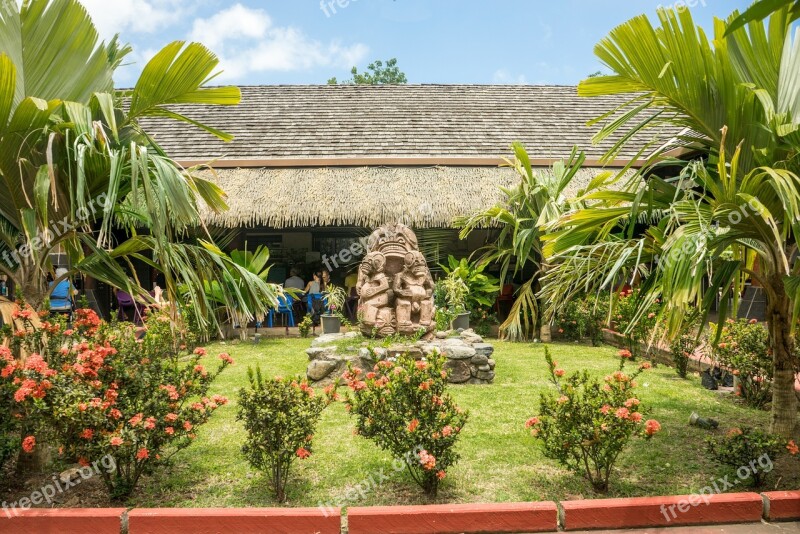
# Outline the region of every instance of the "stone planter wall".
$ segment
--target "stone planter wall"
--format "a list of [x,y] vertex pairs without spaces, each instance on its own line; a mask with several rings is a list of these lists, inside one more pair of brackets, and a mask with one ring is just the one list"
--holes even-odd
[[[448,360],[445,364],[451,383],[488,384],[493,382],[495,374],[494,348],[471,330],[460,332],[438,332],[432,340],[422,340],[409,345],[367,346],[368,342],[358,343],[358,334],[354,332],[336,334],[322,335],[314,339],[310,348],[306,350],[309,360],[306,377],[315,385],[328,385],[345,372],[349,364],[366,372],[372,371],[375,364],[379,361],[397,357],[403,354],[409,354],[418,359],[428,356],[436,351],[446,356]],[[348,340],[353,340],[353,345],[348,345]]]

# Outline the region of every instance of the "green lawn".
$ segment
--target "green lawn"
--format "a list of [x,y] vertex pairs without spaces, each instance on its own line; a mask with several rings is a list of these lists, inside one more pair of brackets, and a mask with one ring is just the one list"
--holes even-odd
[[[545,457],[523,425],[537,410],[539,392],[551,386],[546,380],[542,345],[496,342],[497,378],[492,386],[453,386],[451,390],[460,405],[472,412],[459,444],[460,462],[450,470],[440,491],[439,502],[499,502],[530,501],[594,496],[587,482]],[[144,480],[136,496],[127,503],[131,506],[216,507],[274,506],[265,478],[247,464],[239,450],[245,435],[235,416],[237,391],[246,384],[247,366],[260,364],[266,374],[290,375],[304,373],[309,339],[267,339],[258,344],[216,344],[209,347],[210,355],[227,350],[238,362],[221,376],[212,392],[229,396],[232,402],[218,411],[209,424],[202,428],[195,444],[175,457],[175,465],[169,470]],[[729,395],[703,390],[696,376],[688,380],[678,379],[672,368],[661,366],[640,376],[640,398],[662,424],[663,430],[650,442],[635,439],[619,461],[608,496],[634,496],[692,493],[726,473],[709,460],[703,444],[708,432],[686,424],[691,411],[720,418],[722,430],[738,425],[767,426],[768,413],[739,406]],[[315,436],[315,454],[308,460],[298,461],[289,488],[289,506],[313,506],[345,499],[344,505],[385,505],[423,503],[426,499],[405,474],[392,469],[392,457],[362,437],[354,436],[352,422],[340,402],[327,409]],[[602,376],[616,367],[616,349],[609,347],[594,348],[575,344],[553,344],[553,355],[567,372],[584,367]],[[800,488],[800,462],[787,459],[777,464],[768,485],[783,488]],[[364,482],[381,479],[381,473],[391,477],[377,485]],[[362,483],[362,496],[352,489]]]

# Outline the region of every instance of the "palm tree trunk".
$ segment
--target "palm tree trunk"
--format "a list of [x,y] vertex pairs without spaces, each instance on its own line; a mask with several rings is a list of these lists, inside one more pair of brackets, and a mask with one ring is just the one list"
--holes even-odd
[[791,332],[791,303],[785,291],[782,277],[778,273],[770,278],[771,296],[767,310],[767,318],[769,329],[770,344],[773,355],[774,372],[770,431],[774,433],[788,438],[792,437],[797,423],[798,399],[795,390],[796,357],[794,353],[793,338]]

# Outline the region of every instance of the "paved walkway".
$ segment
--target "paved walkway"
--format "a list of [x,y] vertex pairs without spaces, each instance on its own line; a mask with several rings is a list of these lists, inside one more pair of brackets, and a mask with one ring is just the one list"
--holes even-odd
[[800,534],[800,522],[767,523],[762,521],[761,523],[740,524],[728,525],[694,526],[662,528],[632,529],[622,530],[608,530],[574,531],[577,534],[601,534],[605,533],[610,534],[616,533],[623,534],[653,534],[657,533],[670,534],[760,534],[773,533],[778,534],[789,533]]

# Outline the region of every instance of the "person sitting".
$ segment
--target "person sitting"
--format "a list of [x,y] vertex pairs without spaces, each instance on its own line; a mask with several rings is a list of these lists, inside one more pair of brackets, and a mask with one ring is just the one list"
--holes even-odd
[[118,306],[118,320],[131,322],[139,326],[143,324],[142,312],[139,305],[129,293],[118,288],[115,292]]
[[[50,309],[52,312],[65,314],[71,319],[74,308],[73,296],[75,292],[68,277],[55,284],[55,280],[48,285],[51,290],[50,295]],[[68,272],[66,268],[60,267],[55,270],[55,276],[56,280],[65,276]]]
[[302,291],[305,287],[305,283],[302,278],[300,278],[298,269],[294,268],[291,268],[290,273],[290,277],[285,280],[284,284],[284,288],[289,289],[296,289]]
[[311,281],[310,280],[303,290],[306,295],[311,294],[322,294],[322,273],[318,272],[315,272]]
[[327,291],[328,286],[331,285],[331,273],[326,269],[321,270],[321,291],[323,292]]

